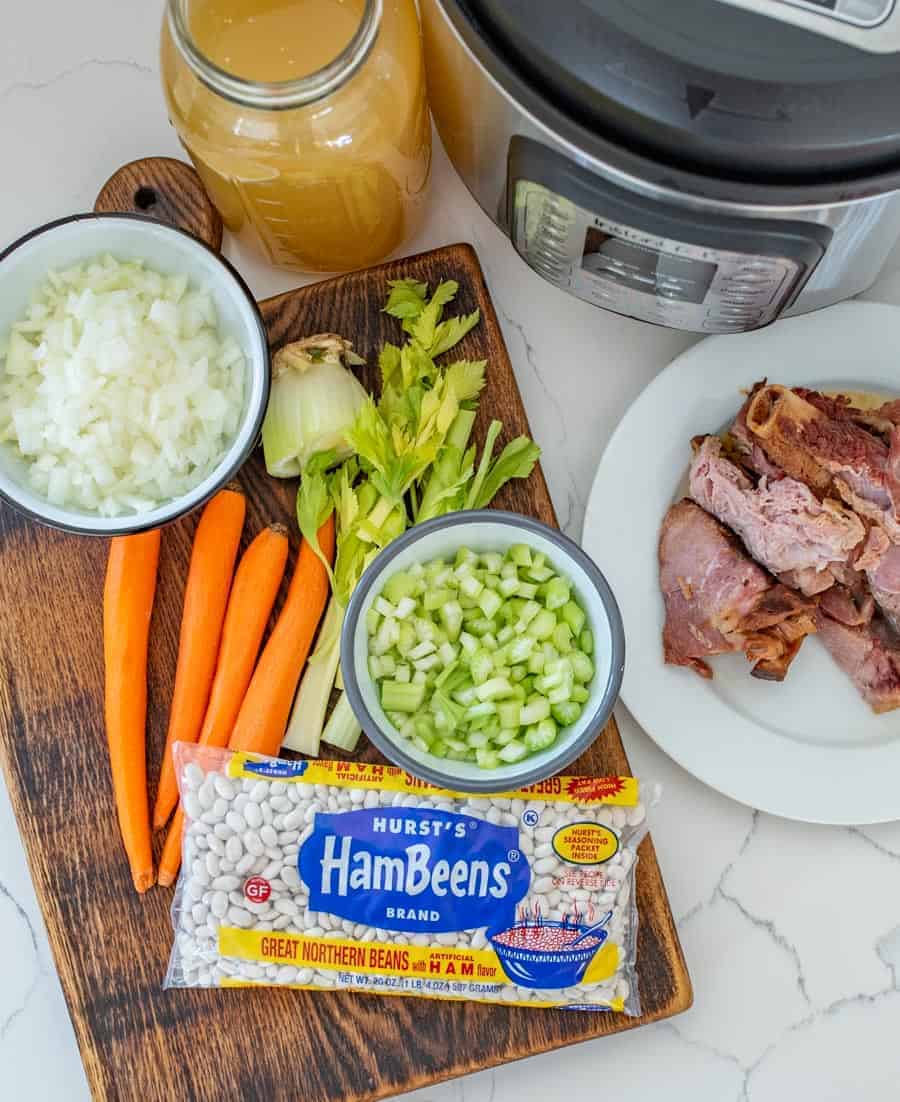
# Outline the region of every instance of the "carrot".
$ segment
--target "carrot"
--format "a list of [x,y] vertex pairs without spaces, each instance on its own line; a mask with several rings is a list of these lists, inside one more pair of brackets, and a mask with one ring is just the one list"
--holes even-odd
[[[235,574],[225,617],[216,672],[202,729],[198,741],[200,745],[223,747],[228,742],[255,665],[262,639],[285,569],[288,552],[288,537],[283,525],[273,525],[259,533],[243,555]],[[177,876],[181,861],[181,847],[184,816],[180,804],[171,823],[159,864],[158,881],[163,887],[172,884]]]
[[196,530],[185,592],[174,690],[167,735],[153,817],[154,830],[165,825],[178,800],[172,749],[175,741],[196,742],[206,710],[217,661],[221,634],[246,508],[246,499],[238,487],[230,486],[214,496],[204,509]]
[[[307,541],[303,539],[284,606],[261,656],[245,697],[228,745],[231,749],[256,752],[273,756],[277,755],[282,742],[295,692],[329,594],[329,582],[324,565]],[[317,536],[319,546],[327,561],[333,562],[335,543],[334,517],[332,513],[319,530]]]
[[139,534],[113,538],[110,545],[104,591],[105,716],[112,780],[120,828],[136,891],[143,893],[153,885],[154,877],[147,787],[146,754],[147,658],[149,629],[155,593],[160,542],[159,529]]

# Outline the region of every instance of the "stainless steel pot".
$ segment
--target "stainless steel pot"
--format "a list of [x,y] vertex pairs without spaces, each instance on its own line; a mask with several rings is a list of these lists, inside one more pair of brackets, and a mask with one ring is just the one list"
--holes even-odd
[[[554,1],[552,5],[421,0],[430,101],[447,152],[478,202],[535,272],[567,291],[607,309],[674,328],[721,333],[760,328],[782,315],[806,312],[851,297],[874,282],[900,233],[900,130],[893,105],[900,101],[900,53],[864,51],[829,27],[829,37],[791,21],[776,25],[775,18],[715,0]],[[722,42],[737,42],[732,63]]]

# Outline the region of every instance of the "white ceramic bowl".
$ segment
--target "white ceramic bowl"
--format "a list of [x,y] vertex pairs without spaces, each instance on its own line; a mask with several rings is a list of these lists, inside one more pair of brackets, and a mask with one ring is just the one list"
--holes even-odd
[[[341,661],[347,697],[364,731],[387,758],[426,781],[451,790],[476,793],[506,791],[532,784],[555,774],[584,752],[604,728],[617,698],[624,667],[625,641],[618,605],[604,577],[589,557],[573,542],[559,532],[531,518],[496,510],[458,512],[415,526],[389,545],[366,570],[350,601],[342,630]],[[579,722],[562,730],[551,748],[489,772],[472,763],[447,760],[422,751],[397,732],[384,714],[375,682],[368,673],[368,646],[366,614],[388,578],[415,563],[442,557],[451,559],[462,545],[476,552],[505,551],[515,543],[524,543],[546,556],[549,563],[570,580],[594,637],[595,675]]]
[[108,517],[55,505],[36,494],[27,485],[24,466],[7,447],[0,449],[0,496],[18,510],[43,523],[69,531],[105,536],[157,528],[196,508],[232,479],[256,443],[264,416],[269,392],[269,359],[266,333],[255,299],[243,280],[228,262],[191,234],[142,216],[126,214],[84,214],[50,223],[20,238],[0,254],[0,336],[25,313],[32,292],[43,283],[50,268],[64,268],[107,252],[120,260],[141,259],[154,269],[166,274],[184,273],[194,285],[208,288],[216,305],[221,333],[232,336],[245,355],[244,406],[237,433],[214,471],[191,491],[145,513]]

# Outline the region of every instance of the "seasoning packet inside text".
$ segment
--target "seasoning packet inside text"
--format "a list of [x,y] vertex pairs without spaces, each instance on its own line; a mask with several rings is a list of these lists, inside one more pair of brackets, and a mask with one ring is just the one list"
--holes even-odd
[[348,762],[288,761],[178,743],[174,752],[185,815],[182,871],[173,909],[175,938],[166,987],[275,985],[639,1014],[635,969],[637,921],[633,890],[637,848],[647,828],[637,779],[560,776],[515,792],[489,796],[469,796],[438,789],[395,767]]

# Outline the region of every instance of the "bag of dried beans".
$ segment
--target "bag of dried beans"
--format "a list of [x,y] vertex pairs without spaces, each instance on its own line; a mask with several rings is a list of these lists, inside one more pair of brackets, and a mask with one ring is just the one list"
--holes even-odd
[[516,792],[475,797],[438,789],[394,767],[348,762],[288,761],[178,743],[174,754],[185,817],[182,871],[173,908],[175,938],[166,987],[276,985],[495,1002],[533,1007],[640,1012],[635,970],[637,919],[634,897],[635,852],[646,831],[645,810],[636,778],[558,776]]

